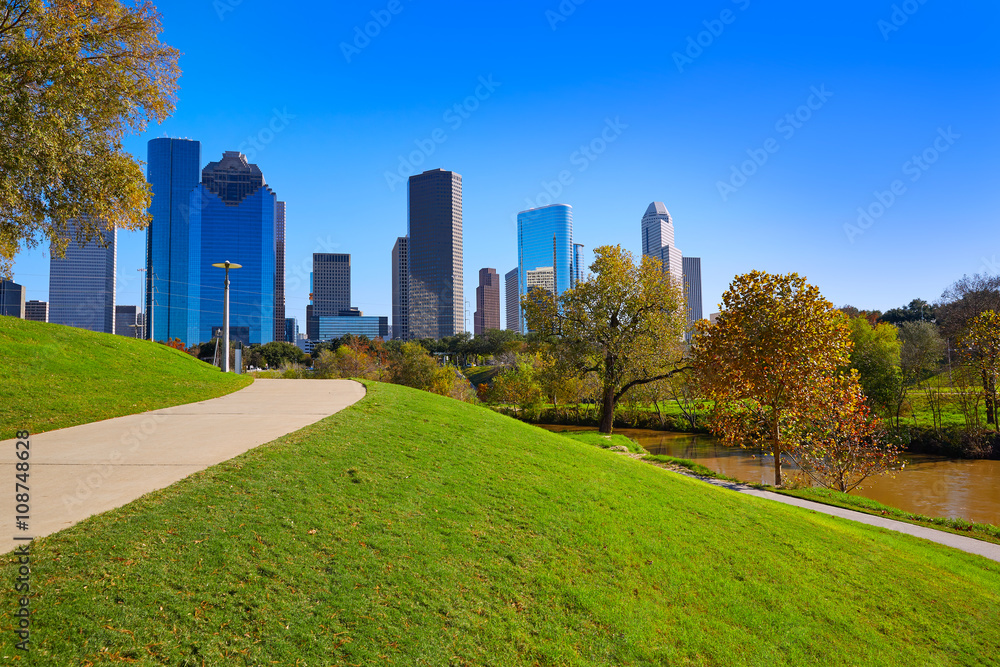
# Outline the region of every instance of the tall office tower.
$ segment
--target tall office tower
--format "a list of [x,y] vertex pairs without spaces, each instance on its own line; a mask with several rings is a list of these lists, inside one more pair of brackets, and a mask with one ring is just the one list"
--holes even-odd
[[409,337],[438,339],[462,332],[465,327],[462,198],[462,176],[454,172],[435,169],[408,178],[409,296]]
[[285,315],[285,246],[286,224],[286,203],[278,201],[276,205],[275,214],[275,259],[274,314],[275,330],[273,340],[294,343],[294,339],[286,338]]
[[584,245],[575,243],[573,247],[574,249],[574,260],[573,283],[572,287],[575,287],[584,281],[586,268],[584,254]]
[[555,293],[555,273],[552,267],[539,267],[538,269],[527,271],[526,287],[527,285],[526,293],[530,294],[533,289],[540,288],[551,294]]
[[296,318],[286,318],[284,321],[284,341],[294,344],[298,340],[299,328]]
[[484,268],[479,271],[479,285],[476,292],[477,309],[474,316],[474,335],[480,335],[491,329],[500,329],[500,283],[499,276],[496,270],[491,268]]
[[509,272],[505,274],[506,329],[514,331],[521,332],[521,322],[518,277],[518,269],[514,268]]
[[703,319],[703,302],[701,280],[701,258],[693,257],[683,257],[683,277],[685,293],[687,304],[687,318],[689,324]]
[[5,280],[0,280],[0,315],[19,318],[26,319],[25,313],[26,309],[25,297],[26,291],[24,286]]
[[276,223],[277,197],[267,185],[260,169],[238,151],[226,151],[220,161],[209,163],[202,171],[202,183],[191,193],[189,234],[187,334],[181,339],[189,345],[209,340],[222,334],[225,271],[211,264],[228,261],[242,265],[240,269],[230,269],[230,339],[245,344],[266,344],[274,339],[277,232]]
[[131,306],[115,305],[115,334],[126,337],[133,338],[139,337],[141,327],[138,316],[138,310],[137,306]]
[[71,239],[66,248],[64,258],[59,258],[50,249],[49,322],[113,334],[115,330],[116,247],[117,229],[105,230],[101,233],[104,246],[95,238],[82,245],[76,241],[76,225],[70,224],[67,230]]
[[655,257],[661,260],[664,271],[669,272],[674,282],[680,287],[683,280],[683,263],[681,251],[676,247],[674,239],[674,226],[671,216],[662,202],[653,202],[648,207],[642,219],[642,246],[644,255]]
[[392,251],[392,338],[406,340],[410,337],[408,335],[409,281],[408,251],[408,237],[398,237]]
[[[533,209],[518,213],[519,296],[523,297],[529,293],[528,272],[544,269],[550,269],[552,273],[552,293],[557,297],[571,287],[574,268],[574,251],[572,221],[572,207],[564,204],[555,204]],[[523,325],[520,330],[524,331]]]
[[48,303],[43,301],[33,300],[25,302],[25,319],[30,321],[45,322],[49,322],[48,309]]
[[319,318],[339,317],[343,312],[351,310],[351,254],[333,253],[313,253],[313,270],[310,275],[311,285],[311,304],[307,309],[307,332],[309,340],[320,340]]
[[[151,220],[147,233],[145,312],[149,314],[152,326],[145,329],[148,339],[165,341],[176,338],[188,340],[188,299],[191,196],[200,183],[201,142],[182,139],[158,138],[148,141],[147,176],[153,196],[149,210]],[[193,344],[201,341],[189,341]]]

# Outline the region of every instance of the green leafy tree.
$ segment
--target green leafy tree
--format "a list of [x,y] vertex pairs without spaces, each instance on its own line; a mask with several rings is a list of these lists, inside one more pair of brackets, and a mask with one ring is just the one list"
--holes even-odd
[[269,368],[275,369],[287,364],[302,363],[304,354],[302,350],[294,344],[286,342],[270,342],[258,347],[260,358]]
[[969,323],[966,330],[959,339],[959,345],[967,364],[973,368],[981,377],[986,414],[986,423],[996,426],[998,422],[997,407],[997,386],[1000,379],[1000,314],[992,310],[988,310],[974,317]]
[[14,255],[47,240],[61,255],[70,239],[69,222],[76,221],[78,241],[98,238],[102,230],[111,228],[140,229],[146,225],[150,194],[141,166],[122,146],[124,135],[142,131],[150,121],[161,122],[173,111],[179,73],[176,50],[159,42],[160,18],[151,2],[122,3],[116,0],[6,0],[0,15],[0,187],[0,276],[10,276]]
[[759,446],[771,451],[774,458],[774,485],[781,486],[782,457],[796,441],[795,425],[821,398],[822,381],[848,365],[851,342],[847,318],[822,297],[818,289],[796,274],[776,275],[755,271],[736,276],[723,296],[722,310],[715,324],[700,322],[692,344],[692,352],[700,389],[717,404],[710,427],[729,445]]
[[879,323],[873,327],[865,316],[857,316],[850,320],[851,338],[853,345],[850,355],[850,364],[858,373],[860,384],[872,407],[883,415],[891,415],[902,386],[902,375],[900,366],[901,344],[897,329],[893,324]]
[[602,246],[595,249],[595,260],[590,268],[593,274],[557,299],[550,294],[536,292],[525,297],[522,303],[528,327],[542,335],[552,335],[579,375],[594,371],[601,382],[601,404],[600,433],[611,434],[618,404],[630,389],[670,377],[684,369],[679,363],[682,355],[682,337],[686,324],[682,289],[655,258],[644,256],[638,266],[631,253],[618,246]]

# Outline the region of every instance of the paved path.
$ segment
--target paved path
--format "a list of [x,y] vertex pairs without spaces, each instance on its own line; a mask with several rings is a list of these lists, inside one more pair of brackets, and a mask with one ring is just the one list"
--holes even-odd
[[0,441],[0,489],[6,490],[0,500],[0,554],[16,548],[15,536],[41,537],[59,531],[90,516],[123,505],[154,490],[163,488],[197,472],[316,422],[355,403],[366,395],[363,385],[349,380],[297,380],[259,379],[245,389],[219,398],[32,435],[30,460],[30,524],[27,533],[15,528],[15,440]]
[[772,492],[763,491],[741,484],[701,477],[678,470],[666,468],[671,471],[701,480],[720,487],[761,498],[794,506],[825,514],[911,535],[1000,562],[1000,545],[908,523],[796,498]]

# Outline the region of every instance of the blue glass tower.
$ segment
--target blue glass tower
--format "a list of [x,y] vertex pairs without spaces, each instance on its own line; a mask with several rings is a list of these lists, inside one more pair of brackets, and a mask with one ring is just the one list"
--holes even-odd
[[[564,204],[554,204],[547,206],[523,211],[518,214],[518,274],[519,296],[523,298],[529,291],[529,287],[540,286],[559,295],[572,287],[574,283],[573,276],[575,268],[572,222],[572,206]],[[519,314],[519,320],[524,331],[523,316]]]
[[152,325],[148,333],[151,340],[186,339],[188,312],[187,278],[189,266],[189,249],[190,195],[200,182],[201,142],[182,139],[158,138],[148,142],[148,178],[153,196],[149,211],[151,219],[147,232],[146,281],[145,311]]
[[202,171],[202,183],[190,195],[190,215],[187,276],[189,307],[186,333],[183,339],[188,345],[207,341],[221,333],[223,322],[224,272],[211,264],[227,261],[241,264],[243,268],[230,271],[230,339],[248,344],[265,344],[274,340],[275,325],[277,234],[277,197],[266,184],[259,168],[247,162],[246,157],[238,152],[226,151],[221,161],[211,163]]

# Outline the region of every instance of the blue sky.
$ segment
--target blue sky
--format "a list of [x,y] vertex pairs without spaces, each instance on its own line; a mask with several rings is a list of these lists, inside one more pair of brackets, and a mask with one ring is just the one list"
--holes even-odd
[[[203,164],[232,149],[247,152],[280,198],[288,202],[287,315],[304,319],[312,251],[351,252],[354,303],[369,315],[391,314],[390,252],[396,237],[406,233],[406,189],[396,181],[402,157],[420,160],[419,170],[441,167],[464,175],[465,292],[472,314],[478,268],[493,267],[502,274],[516,265],[515,214],[531,205],[548,203],[546,188],[574,208],[575,241],[588,247],[617,243],[640,252],[640,219],[650,201],[663,200],[674,218],[678,245],[686,255],[702,257],[705,313],[713,312],[732,276],[754,269],[804,274],[834,303],[886,310],[918,297],[933,301],[962,274],[999,270],[1000,148],[1000,51],[996,47],[1000,8],[995,2],[926,0],[819,3],[716,0],[683,3],[532,0],[480,3],[415,0],[382,0],[276,4],[262,0],[160,0],[165,40],[183,51],[181,88],[175,116],[126,144],[143,161],[148,139],[159,135],[201,140]],[[144,234],[119,233],[119,304],[133,304],[141,298],[137,269],[144,264]],[[47,299],[47,253],[39,250],[18,256],[14,273],[33,299]]]

